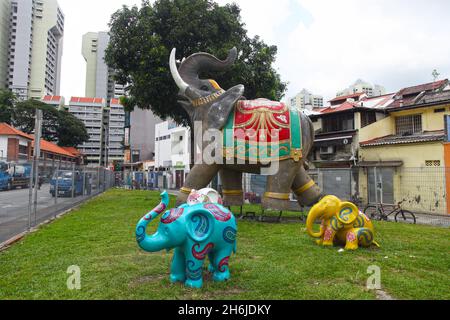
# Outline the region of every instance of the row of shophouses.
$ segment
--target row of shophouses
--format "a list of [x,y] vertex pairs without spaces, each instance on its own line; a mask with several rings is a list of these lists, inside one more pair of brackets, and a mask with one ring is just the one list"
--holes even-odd
[[[356,93],[351,95],[338,97],[330,101],[328,107],[303,110],[312,120],[315,130],[315,141],[313,150],[308,159],[310,173],[326,194],[334,194],[344,199],[353,200],[357,199],[365,203],[379,202],[393,204],[403,201],[403,207],[417,212],[437,214],[450,214],[450,146],[446,118],[450,116],[450,85],[448,79],[402,89],[398,92],[371,98],[364,93]],[[155,159],[146,164],[141,170],[146,171],[152,176],[147,179],[149,184],[155,187],[180,188],[190,168],[190,129],[178,126],[170,121],[155,124]],[[244,180],[245,191],[258,193],[258,189],[264,190],[264,182],[247,176]],[[220,181],[216,181],[214,186],[220,189]]]
[[359,198],[364,203],[372,203],[379,202],[393,204],[403,202],[403,206],[417,212],[440,214],[450,214],[450,153],[449,132],[447,119],[450,115],[450,87],[448,79],[402,89],[398,92],[377,97],[368,97],[363,93],[356,93],[348,96],[338,97],[330,101],[330,107],[306,110],[313,122],[316,134],[314,148],[309,160],[312,174],[318,181],[326,193],[332,193],[347,199]]

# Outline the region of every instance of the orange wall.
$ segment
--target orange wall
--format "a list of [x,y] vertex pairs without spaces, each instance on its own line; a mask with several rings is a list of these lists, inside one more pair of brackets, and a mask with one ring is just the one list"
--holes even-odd
[[444,152],[446,176],[446,191],[447,199],[446,197],[447,203],[447,213],[450,214],[450,143],[444,143]]

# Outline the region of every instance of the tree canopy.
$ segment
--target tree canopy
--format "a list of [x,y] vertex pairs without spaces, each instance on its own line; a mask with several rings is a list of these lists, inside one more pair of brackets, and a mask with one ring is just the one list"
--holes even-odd
[[54,142],[61,146],[71,146],[75,147],[89,140],[89,136],[83,122],[65,110],[59,110],[52,106],[36,100],[17,101],[13,93],[8,90],[0,90],[0,122],[5,122],[21,130],[26,133],[31,134],[34,132],[35,120],[35,113],[37,108],[43,111],[42,138],[48,141]]
[[239,54],[238,60],[232,68],[225,72],[201,75],[216,80],[225,90],[239,84],[245,84],[245,95],[247,99],[262,98],[279,100],[283,97],[287,84],[281,81],[280,76],[272,66],[277,54],[277,47],[267,45],[258,37],[250,38],[240,17],[240,8],[235,4],[228,4],[221,6],[210,0],[157,0],[152,4],[148,1],[144,1],[141,8],[124,6],[113,15],[110,22],[110,40],[105,59],[108,65],[116,71],[116,80],[120,83],[130,85],[128,96],[121,101],[129,111],[135,106],[144,109],[150,109],[157,115],[163,118],[170,117],[180,123],[188,123],[188,117],[184,110],[177,104],[178,89],[171,76],[169,65],[169,55],[172,48],[177,48],[177,59],[202,51],[210,53],[222,59],[226,57],[231,47],[237,47]]
[[10,124],[12,120],[14,104],[16,103],[16,97],[11,91],[4,89],[0,89],[0,123],[3,122]]

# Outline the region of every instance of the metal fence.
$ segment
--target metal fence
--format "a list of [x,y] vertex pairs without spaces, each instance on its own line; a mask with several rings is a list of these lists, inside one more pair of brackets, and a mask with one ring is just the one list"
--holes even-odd
[[22,233],[27,231],[45,221],[53,218],[57,215],[94,196],[116,185],[114,173],[102,167],[94,167],[80,166],[70,162],[60,161],[40,160],[35,167],[33,162],[24,160],[13,162],[0,158],[0,244]]
[[[450,168],[438,168],[434,167],[412,168],[375,167],[369,168],[356,167],[352,168],[337,168],[315,169],[308,171],[311,177],[323,191],[323,194],[334,195],[343,200],[354,202],[363,210],[367,205],[381,203],[385,204],[388,211],[395,205],[402,201],[402,208],[414,212],[419,223],[450,226],[450,201],[447,197],[447,190],[450,190]],[[168,189],[178,190],[170,175],[164,172],[126,172],[121,185],[126,188],[133,189],[161,190]],[[253,174],[243,174],[243,185],[246,203],[251,204],[260,204],[266,188],[267,177]],[[308,212],[309,208],[299,206],[293,193],[290,197],[291,206],[289,211]],[[212,182],[211,187],[221,190],[221,181]],[[388,217],[391,221],[393,216]]]

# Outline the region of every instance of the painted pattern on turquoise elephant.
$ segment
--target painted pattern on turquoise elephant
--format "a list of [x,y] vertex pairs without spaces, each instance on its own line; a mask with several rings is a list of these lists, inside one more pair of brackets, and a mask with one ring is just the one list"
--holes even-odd
[[[213,274],[213,281],[225,281],[230,278],[229,261],[231,254],[236,252],[236,243],[237,227],[236,220],[231,211],[219,204],[207,203],[202,203],[191,205],[185,204],[177,208],[165,211],[169,203],[169,195],[165,192],[161,194],[162,200],[158,206],[142,218],[136,227],[136,239],[139,247],[148,252],[155,252],[174,249],[170,278],[171,282],[185,282],[186,286],[196,288],[202,287],[203,281],[202,273],[204,261],[208,257],[210,264],[209,269]],[[146,230],[149,224],[164,212],[157,230],[153,235],[147,235]]]

